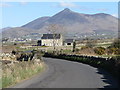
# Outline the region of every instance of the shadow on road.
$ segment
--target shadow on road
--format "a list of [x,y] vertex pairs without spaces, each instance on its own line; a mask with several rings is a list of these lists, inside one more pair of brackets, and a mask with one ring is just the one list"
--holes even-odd
[[[93,67],[98,69],[97,70],[96,73],[100,75],[101,75],[101,80],[105,83],[107,84],[101,89],[106,88],[109,90],[111,87],[111,89],[115,89],[118,88],[116,89],[120,90],[120,86],[119,86],[117,78],[112,76],[110,73],[105,70],[104,69],[95,67],[96,66],[89,65],[89,66]],[[58,59],[61,60],[66,60],[64,59]],[[74,61],[72,62],[77,62],[75,61]],[[79,62],[77,63],[82,63],[80,62]],[[68,59],[67,61],[69,61]],[[87,65],[89,64],[85,64]],[[97,90],[99,90],[98,88]],[[83,64],[84,64],[84,63],[83,62]]]
[[104,86],[104,88],[119,88],[118,82],[117,78],[113,77],[111,76],[113,75],[109,75],[111,74],[102,69],[98,68],[97,69],[98,72],[95,72],[102,75],[104,77],[100,77],[102,78],[100,79],[108,85]]

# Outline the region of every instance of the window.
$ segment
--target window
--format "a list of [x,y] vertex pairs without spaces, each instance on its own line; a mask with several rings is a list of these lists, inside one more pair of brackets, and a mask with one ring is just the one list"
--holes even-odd
[[67,43],[67,45],[71,45],[71,43]]

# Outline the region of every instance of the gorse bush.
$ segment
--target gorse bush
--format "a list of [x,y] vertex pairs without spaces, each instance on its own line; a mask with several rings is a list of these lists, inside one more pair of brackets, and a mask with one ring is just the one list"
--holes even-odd
[[113,54],[118,55],[120,54],[119,52],[120,52],[118,48],[110,47],[108,47],[107,50],[107,54],[112,54],[115,55]]
[[[94,54],[101,55],[120,55],[120,39],[116,39],[111,45],[105,48],[103,47],[95,47],[95,43],[97,43],[92,41],[93,40],[89,40],[87,41],[85,46],[82,46],[80,51],[84,52],[85,54],[87,53],[88,54],[92,53],[88,51],[91,50],[89,49],[93,50]],[[85,51],[86,51],[87,52],[85,52]]]
[[111,47],[118,48],[120,48],[120,39],[116,39],[112,44]]
[[120,39],[115,40],[108,48],[107,46],[108,52],[108,54],[113,54],[120,55]]
[[96,47],[95,49],[94,47],[94,52],[99,55],[102,55],[106,53],[106,49],[103,47]]

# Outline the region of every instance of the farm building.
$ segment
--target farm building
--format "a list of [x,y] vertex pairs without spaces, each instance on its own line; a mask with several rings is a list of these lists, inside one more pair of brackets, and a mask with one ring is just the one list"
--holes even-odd
[[65,39],[64,44],[66,46],[73,46],[73,41],[75,40],[71,39]]
[[44,46],[55,46],[53,45],[58,46],[63,46],[63,38],[61,34],[43,34],[43,36],[41,38],[41,45]]

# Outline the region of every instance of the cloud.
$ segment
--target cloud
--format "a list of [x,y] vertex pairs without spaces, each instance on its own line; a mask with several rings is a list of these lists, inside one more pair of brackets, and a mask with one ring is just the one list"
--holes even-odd
[[58,6],[66,8],[67,7],[68,8],[72,8],[77,7],[77,5],[71,2],[60,2],[58,5]]
[[96,9],[99,11],[108,11],[108,9],[102,8],[100,9]]
[[[8,7],[15,6],[10,4],[10,3],[5,2],[1,2],[0,5],[0,7]],[[29,2],[21,1],[17,3],[20,3],[21,5],[25,5]]]
[[0,7],[10,7],[11,5],[12,4],[4,3],[0,3]]
[[29,2],[23,1],[21,1],[20,3],[21,5],[25,5]]

